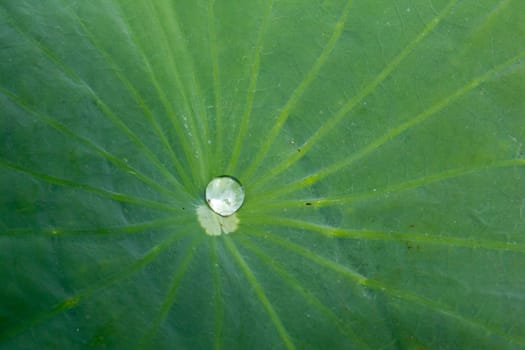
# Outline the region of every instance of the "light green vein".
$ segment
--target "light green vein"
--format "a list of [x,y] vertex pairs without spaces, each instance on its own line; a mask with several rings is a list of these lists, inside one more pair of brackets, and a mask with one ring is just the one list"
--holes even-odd
[[448,247],[458,247],[474,249],[499,250],[506,251],[525,252],[525,245],[517,242],[505,242],[501,241],[472,238],[463,238],[431,233],[421,233],[389,232],[366,230],[346,229],[317,224],[300,220],[291,219],[273,216],[265,216],[255,217],[243,216],[244,220],[248,223],[255,224],[268,223],[269,221],[273,225],[279,225],[296,228],[303,230],[319,233],[329,237],[339,237],[355,239],[390,241],[404,242],[409,241],[437,245],[442,245]]
[[[122,14],[123,23],[127,28],[126,32],[130,41],[136,49],[142,60],[145,69],[157,93],[162,105],[168,116],[175,131],[184,150],[193,178],[198,178],[197,167],[194,162],[194,151],[193,138],[189,137],[189,141],[186,135],[179,120],[177,120],[175,111],[170,103],[165,91],[161,88],[160,84],[148,58],[141,45],[137,41],[135,32],[127,19],[122,5],[118,5]],[[174,72],[174,77],[178,80],[179,78],[179,74],[171,63],[170,69]],[[176,82],[180,89],[183,85],[178,81]],[[172,63],[173,58],[168,61]],[[181,93],[184,93],[181,88]]]
[[471,168],[464,168],[452,169],[442,172],[425,176],[420,178],[401,183],[381,189],[379,189],[358,194],[337,197],[335,198],[320,198],[312,201],[312,205],[319,206],[324,206],[346,204],[352,202],[382,195],[389,194],[400,191],[422,187],[430,184],[479,172],[493,169],[518,166],[525,166],[525,159],[510,159],[496,162]]
[[350,270],[346,267],[314,253],[306,248],[283,239],[279,238],[275,235],[254,231],[249,231],[248,234],[253,236],[262,237],[267,241],[271,242],[287,250],[302,256],[323,267],[325,267],[338,273],[360,286],[365,286],[385,294],[418,304],[432,311],[453,319],[472,328],[481,329],[483,334],[488,337],[492,335],[496,335],[506,340],[521,346],[525,345],[525,339],[521,337],[511,336],[503,331],[480,323],[474,320],[469,319],[453,310],[447,306],[424,297],[396,288],[376,279],[370,279]]
[[[222,94],[220,74],[218,59],[217,40],[215,25],[215,19],[214,10],[215,0],[208,0],[208,37],[210,49],[210,53],[212,64],[212,70],[214,91],[215,103],[215,115],[216,119],[215,124],[215,143],[214,147],[215,152],[213,157],[215,162],[222,158],[223,150],[223,122],[222,99]],[[220,169],[220,164],[215,164],[215,169]]]
[[228,237],[225,237],[225,242],[226,246],[239,265],[249,282],[252,286],[257,297],[266,311],[269,317],[280,336],[284,344],[287,349],[296,349],[291,339],[281,321],[278,315],[271,304],[257,280],[255,276],[237,249],[232,239]]
[[82,85],[93,99],[107,118],[123,132],[127,135],[130,140],[136,145],[149,160],[164,176],[168,180],[177,188],[181,187],[179,182],[173,175],[141,140],[134,132],[130,130],[122,120],[114,113],[88,84],[87,82],[80,77],[72,70],[68,67],[48,48],[41,42],[36,40],[23,30],[8,19],[8,24],[37,48],[52,62],[67,76],[72,80]]
[[224,317],[223,302],[224,300],[221,291],[220,275],[220,271],[218,262],[217,245],[218,244],[216,239],[209,239],[210,249],[210,260],[212,264],[211,269],[213,276],[214,301],[215,309],[215,316],[214,343],[214,350],[220,350],[222,346]]
[[[494,22],[501,14],[505,10],[506,10],[513,1],[514,0],[503,0],[496,4],[494,9],[487,13],[483,20],[483,25],[475,27],[470,34],[467,41],[470,45],[464,45],[462,50],[458,57],[464,57],[467,52],[472,49],[472,45],[482,36],[485,41],[489,35],[492,36],[492,32],[497,29],[490,27]],[[463,61],[463,58],[457,60],[459,61]]]
[[233,149],[229,164],[226,173],[229,174],[233,174],[240,155],[242,143],[247,130],[252,110],[253,101],[255,96],[258,78],[261,60],[261,53],[263,46],[264,37],[271,12],[274,0],[267,0],[267,6],[260,26],[256,45],[251,66],[250,78],[249,83],[245,107],[241,122]]
[[291,112],[326,62],[331,53],[335,47],[342,33],[351,8],[352,0],[348,0],[336,25],[331,36],[314,64],[305,77],[293,92],[289,99],[277,117],[273,127],[265,138],[263,143],[259,151],[246,171],[241,177],[247,179],[251,177],[260,164],[264,159],[275,139],[279,134],[284,124],[288,118]]
[[191,221],[191,217],[186,216],[184,217],[174,218],[172,217],[159,219],[141,223],[118,226],[107,226],[103,227],[81,228],[52,227],[48,228],[7,228],[5,231],[6,235],[10,236],[31,235],[47,235],[51,236],[78,235],[98,235],[121,234],[129,234],[167,227],[186,221]]
[[204,236],[197,236],[190,245],[190,246],[185,249],[186,252],[183,257],[177,268],[173,274],[172,281],[156,317],[152,322],[152,324],[142,340],[137,347],[139,349],[148,348],[153,338],[157,333],[166,318],[168,313],[175,301],[177,291],[182,281],[188,270],[188,268],[195,254],[198,243],[201,242]]
[[61,123],[50,117],[32,109],[23,101],[9,91],[0,86],[0,91],[13,102],[24,110],[42,121],[62,134],[70,138],[99,153],[102,157],[141,181],[150,187],[157,190],[159,193],[177,198],[181,196],[185,198],[189,195],[185,192],[176,192],[161,185],[156,181],[137,170],[107,151],[91,142],[91,141],[76,134]]
[[69,187],[96,194],[119,202],[139,205],[150,208],[173,213],[181,214],[181,209],[173,204],[170,204],[153,201],[142,198],[131,196],[125,194],[91,186],[60,178],[37,172],[19,165],[11,162],[4,159],[0,159],[0,166],[18,171],[49,183],[61,186]]
[[483,332],[475,334],[482,334],[488,338],[495,335],[511,343],[517,344],[521,347],[525,346],[525,338],[521,336],[514,336],[507,333],[503,330],[483,324],[475,320],[470,319],[460,314],[451,308],[441,303],[435,301],[429,298],[424,297],[399,289],[390,286],[378,280],[372,279],[368,279],[365,284],[368,287],[389,295],[395,297],[402,299],[406,301],[420,305],[434,312],[445,316],[471,328],[480,330]]
[[184,231],[179,232],[171,235],[160,243],[151,248],[147,253],[119,273],[115,273],[99,281],[97,285],[85,289],[59,302],[50,309],[40,313],[30,320],[27,320],[19,324],[7,329],[0,330],[0,341],[4,341],[13,337],[49,319],[55,315],[63,313],[73,309],[83,302],[97,293],[114,285],[132,275],[145,265],[149,263],[162,252],[169,248],[172,244],[181,239],[188,233]]
[[519,166],[525,166],[525,159],[509,159],[481,165],[470,168],[459,168],[446,170],[442,172],[428,175],[380,189],[376,189],[360,193],[330,197],[324,197],[301,199],[269,201],[264,195],[258,196],[252,201],[251,206],[257,209],[258,213],[266,209],[292,208],[305,207],[307,202],[310,207],[318,207],[344,205],[357,201],[390,194],[401,191],[422,187],[430,184],[477,173],[494,169],[501,168]]
[[304,286],[281,265],[277,263],[274,259],[264,253],[259,249],[250,241],[244,236],[240,238],[240,243],[245,247],[250,250],[262,260],[267,265],[281,277],[282,281],[298,292],[309,304],[317,309],[323,316],[334,324],[341,334],[346,336],[351,339],[354,344],[360,349],[370,349],[370,348],[350,327],[346,325],[334,314],[330,308],[325,305],[311,292],[303,287]]
[[426,120],[431,116],[439,112],[482,84],[490,78],[496,77],[499,74],[525,58],[525,51],[521,53],[501,64],[489,70],[485,73],[477,77],[462,87],[424,111],[389,130],[384,134],[350,156],[307,177],[281,187],[267,194],[270,196],[286,194],[314,184],[332,174],[350,165],[360,159],[379,149],[383,145],[401,134]]
[[274,234],[264,232],[256,229],[245,232],[246,234],[262,238],[267,241],[274,243],[284,248],[288,251],[294,252],[305,257],[321,266],[325,267],[347,277],[357,285],[364,285],[368,279],[364,276],[342,265],[338,264],[319,255],[305,247],[300,246],[284,239],[278,237]]
[[137,104],[142,110],[147,119],[153,126],[155,132],[161,141],[176,169],[178,174],[186,187],[187,188],[191,188],[192,184],[183,166],[179,160],[162,129],[158,123],[151,110],[135,87],[133,85],[126,77],[118,66],[106,51],[102,47],[92,32],[88,29],[83,21],[79,18],[77,14],[72,12],[71,14],[75,18],[81,29],[111,68],[121,82],[134,98]]
[[[164,19],[159,21],[161,32],[164,37],[164,42],[172,49],[168,51],[169,61],[177,75],[180,73],[179,66],[175,65],[177,61],[183,61],[185,71],[189,73],[190,101],[185,92],[184,85],[178,76],[176,76],[176,82],[178,85],[188,112],[188,122],[191,132],[191,140],[194,141],[195,151],[198,155],[198,161],[200,168],[200,174],[202,182],[206,181],[209,176],[208,166],[209,162],[209,157],[207,144],[208,134],[207,112],[204,106],[205,100],[198,83],[193,61],[191,56],[185,43],[187,40],[178,22],[177,15],[173,2],[159,1],[155,1],[147,4],[153,9],[154,17]],[[168,34],[168,30],[165,25],[167,25],[173,32],[173,38]],[[201,126],[201,130],[198,130],[196,122]]]
[[422,32],[418,35],[390,62],[385,67],[379,74],[358,93],[347,101],[338,111],[335,115],[325,122],[304,144],[300,146],[301,152],[295,152],[288,158],[284,160],[259,178],[254,180],[254,185],[260,186],[289,167],[300,159],[321,139],[331,130],[357,105],[366,97],[376,90],[376,89],[394,70],[419,44],[423,39],[427,37],[449,12],[457,0],[451,0],[444,8],[438,16],[437,16],[425,26]]

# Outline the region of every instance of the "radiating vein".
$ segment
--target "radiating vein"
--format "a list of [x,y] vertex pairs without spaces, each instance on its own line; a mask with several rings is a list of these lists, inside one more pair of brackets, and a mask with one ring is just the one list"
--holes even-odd
[[[198,178],[197,167],[194,162],[194,142],[192,137],[186,137],[186,135],[179,120],[176,119],[176,114],[171,103],[170,103],[165,91],[162,88],[147,56],[142,47],[137,41],[136,34],[124,13],[122,5],[117,5],[123,14],[122,16],[124,25],[126,25],[128,37],[129,39],[136,49],[142,60],[145,69],[157,93],[163,107],[167,114],[175,132],[179,138],[178,140],[181,144],[184,150],[193,178]],[[181,94],[184,99],[184,90],[182,89],[183,85],[180,81],[179,73],[173,65],[173,57],[170,57],[170,68],[174,73],[173,75],[175,78]]]
[[125,279],[131,276],[141,268],[147,264],[177,241],[187,235],[187,231],[181,231],[171,235],[161,242],[153,247],[144,255],[138,259],[126,268],[101,280],[97,284],[78,292],[72,296],[68,297],[54,305],[51,309],[40,313],[30,320],[27,320],[20,324],[8,329],[0,330],[0,341],[4,341],[13,337],[47,320],[56,315],[73,309],[97,293],[112,286]]
[[504,330],[484,324],[476,320],[474,320],[462,315],[452,308],[435,300],[412,293],[402,289],[395,288],[379,280],[373,279],[368,279],[365,284],[368,287],[380,291],[393,297],[399,298],[411,303],[417,304],[422,306],[433,312],[455,320],[461,324],[464,324],[471,328],[483,331],[475,334],[481,334],[490,337],[495,335],[511,343],[517,344],[521,347],[525,346],[525,338],[522,336],[514,336],[507,333]]
[[274,216],[265,216],[255,217],[243,216],[245,221],[252,224],[265,223],[270,223],[286,227],[291,227],[322,234],[329,237],[337,237],[355,239],[374,240],[404,242],[408,241],[426,243],[424,244],[442,245],[448,247],[458,247],[475,249],[498,250],[506,251],[525,252],[525,245],[517,242],[510,242],[473,238],[464,238],[431,233],[401,232],[389,232],[366,230],[350,229],[346,229],[313,223],[305,221]]
[[201,242],[204,236],[197,236],[190,245],[190,246],[185,249],[185,253],[180,263],[177,264],[177,268],[173,274],[172,281],[160,308],[148,331],[140,343],[137,348],[148,348],[153,338],[157,333],[165,319],[175,300],[176,294],[182,280],[186,274],[189,266],[195,254],[198,243]]
[[422,187],[430,184],[479,172],[499,168],[518,166],[525,166],[525,159],[512,159],[510,160],[505,160],[492,163],[471,168],[460,168],[447,170],[443,172],[428,175],[412,180],[389,186],[383,189],[378,189],[362,193],[336,197],[337,198],[320,198],[314,201],[316,206],[327,206],[332,205],[347,204],[354,201],[361,200],[405,190]]
[[262,237],[267,241],[282,247],[288,251],[293,252],[306,258],[318,265],[334,271],[349,279],[357,285],[370,288],[394,297],[402,299],[408,302],[412,302],[437,313],[453,319],[472,328],[482,330],[484,335],[488,337],[492,335],[496,335],[508,341],[521,346],[525,345],[524,337],[512,336],[499,329],[494,327],[490,327],[475,320],[470,319],[460,314],[451,308],[434,300],[411,293],[405,290],[393,287],[377,279],[371,279],[355,272],[342,265],[331,260],[316,254],[304,247],[278,237],[274,234],[260,232],[256,230],[254,231],[249,231],[248,234],[253,236]]
[[240,125],[228,167],[226,173],[230,174],[233,173],[240,155],[242,143],[247,130],[252,110],[253,101],[255,96],[261,60],[261,53],[263,46],[264,37],[271,12],[274,0],[267,0],[267,5],[259,30],[256,46],[253,55],[253,60],[251,67],[250,77],[244,112],[242,116]]
[[350,156],[336,163],[326,167],[311,175],[297,181],[293,183],[287,184],[269,193],[268,196],[277,195],[283,195],[314,184],[332,174],[350,165],[377,150],[386,143],[403,133],[425,121],[431,116],[441,111],[446,107],[452,104],[465,95],[489,79],[496,76],[525,58],[525,51],[521,53],[501,64],[491,69],[464,85],[453,93],[422,112],[391,129],[362,148]]
[[161,141],[164,147],[167,151],[171,160],[175,166],[177,173],[181,178],[186,188],[191,188],[192,184],[182,164],[175,153],[165,134],[153,114],[149,106],[145,102],[142,96],[129,80],[111,57],[102,47],[96,38],[96,37],[86,26],[82,19],[80,19],[76,13],[72,13],[83,32],[84,32],[91,42],[111,68],[121,82],[134,98],[137,104],[142,110],[147,119],[153,126],[155,132]]
[[461,57],[462,59],[467,52],[472,49],[472,43],[476,42],[476,41],[479,36],[483,36],[485,40],[488,33],[492,33],[494,29],[487,29],[489,30],[484,32],[485,28],[492,24],[496,18],[500,16],[502,12],[508,8],[508,6],[515,0],[501,0],[491,11],[487,13],[483,20],[483,25],[475,27],[471,32],[467,40],[471,45],[463,45],[462,50],[457,57]]
[[90,85],[67,66],[52,52],[52,50],[44,46],[42,42],[36,40],[23,30],[8,19],[9,24],[22,36],[34,45],[70,79],[82,85],[100,108],[104,115],[128,137],[142,152],[149,160],[164,176],[168,180],[177,188],[181,188],[180,184],[170,171],[168,170],[156,156],[140,139],[113,111],[98,95],[91,87]]
[[330,38],[324,47],[321,53],[314,64],[301,82],[294,91],[277,117],[276,120],[267,136],[265,136],[263,144],[254,158],[252,162],[246,171],[241,177],[246,179],[250,178],[263,160],[267,154],[276,137],[278,136],[284,124],[288,118],[291,112],[326,62],[331,53],[335,47],[342,33],[351,8],[352,0],[348,0],[346,4]]
[[80,136],[56,120],[29,107],[29,105],[13,94],[9,91],[0,86],[0,91],[10,100],[31,115],[37,118],[49,126],[66,136],[93,150],[99,154],[104,158],[129,174],[135,177],[153,189],[157,190],[161,194],[173,196],[178,199],[181,195],[185,198],[189,197],[186,192],[176,192],[170,188],[161,185],[155,180],[145,175],[138,170],[128,165],[128,164],[104,149],[90,141],[90,140]]
[[469,168],[458,168],[446,170],[442,172],[426,175],[422,177],[403,182],[386,187],[382,189],[380,188],[365,192],[331,197],[323,197],[302,199],[280,200],[270,201],[263,195],[253,199],[251,206],[256,207],[258,213],[267,209],[304,207],[307,202],[308,206],[317,207],[344,205],[357,201],[364,200],[379,196],[389,195],[396,192],[422,187],[434,183],[494,169],[517,166],[525,166],[525,159],[509,159],[481,165]]
[[266,311],[269,317],[280,336],[284,344],[287,349],[296,349],[292,341],[275,310],[266,296],[255,276],[237,249],[232,239],[228,237],[225,237],[225,242],[226,246],[235,260],[236,261],[254,290],[255,294]]
[[[208,0],[208,38],[210,49],[210,53],[212,64],[212,69],[215,105],[215,116],[216,120],[215,127],[215,144],[213,148],[215,152],[213,156],[214,160],[217,161],[222,158],[223,150],[223,133],[225,129],[223,129],[222,93],[221,84],[219,65],[218,61],[217,38],[215,26],[215,19],[214,10],[215,0]],[[215,164],[216,168],[220,169],[219,164]]]
[[[156,18],[163,18],[165,23],[169,25],[169,29],[173,31],[174,37],[170,37],[166,28],[161,19],[159,22],[164,41],[172,49],[168,51],[170,64],[175,68],[176,75],[180,73],[179,67],[174,63],[178,61],[184,60],[184,71],[189,72],[190,79],[189,83],[190,87],[191,104],[190,104],[184,91],[184,85],[177,75],[176,80],[182,93],[189,114],[188,119],[189,126],[192,131],[191,140],[196,140],[195,144],[199,162],[201,181],[206,181],[209,175],[208,168],[209,159],[208,148],[206,145],[208,138],[208,130],[207,113],[204,107],[205,101],[197,80],[193,60],[185,43],[187,40],[178,22],[177,13],[173,2],[162,0],[146,3],[151,7]],[[197,129],[196,122],[199,122],[202,132]],[[175,46],[176,44],[180,52],[177,55]]]
[[211,268],[213,281],[214,297],[214,304],[215,308],[214,349],[216,350],[220,350],[222,345],[223,333],[224,314],[223,305],[223,297],[221,291],[220,273],[218,261],[217,246],[217,239],[210,239],[210,260],[212,265]]
[[457,0],[450,0],[438,16],[437,16],[425,26],[422,32],[418,35],[390,62],[385,67],[378,75],[359,92],[355,96],[351,98],[329,119],[300,147],[301,152],[295,152],[289,157],[283,161],[254,181],[260,186],[276,175],[282,172],[303,157],[311,148],[315,144],[327,134],[331,130],[357,105],[366,97],[372,93],[397,67],[419,44],[423,39],[427,37],[449,12]]
[[310,305],[314,307],[327,319],[331,321],[342,334],[350,338],[355,345],[360,349],[371,349],[351,328],[343,323],[333,312],[330,308],[325,305],[311,292],[304,287],[302,283],[289,273],[283,266],[279,264],[272,258],[264,253],[252,243],[247,238],[243,236],[240,243],[255,254],[267,265],[280,276],[282,281],[298,292]]
[[347,277],[357,285],[364,285],[368,279],[359,273],[345,266],[339,264],[327,259],[307,248],[293,243],[285,239],[280,238],[276,235],[269,232],[264,232],[258,229],[247,231],[247,235],[252,235],[256,237],[262,237],[267,241],[279,245],[289,251],[305,257],[310,260],[319,265],[335,271],[340,274]]
[[175,207],[174,204],[163,203],[133,196],[96,187],[60,178],[37,172],[14,163],[4,159],[0,159],[0,166],[21,172],[43,181],[56,185],[77,189],[111,199],[119,202],[126,203],[135,204],[154,209],[156,209],[168,212],[181,214],[180,208]]
[[183,217],[171,217],[153,220],[139,223],[116,226],[90,227],[86,228],[66,227],[33,228],[29,227],[25,228],[7,228],[5,232],[7,236],[34,235],[46,235],[59,236],[70,235],[97,235],[120,234],[128,234],[147,231],[148,230],[163,228],[179,224],[184,221],[191,221],[190,217],[187,216]]

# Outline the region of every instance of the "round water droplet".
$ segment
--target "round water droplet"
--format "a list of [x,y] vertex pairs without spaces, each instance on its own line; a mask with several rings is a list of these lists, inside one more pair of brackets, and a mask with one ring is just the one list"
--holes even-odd
[[242,206],[245,196],[244,189],[238,180],[230,176],[219,176],[211,180],[207,186],[205,194],[206,201],[211,209],[216,213],[222,216],[228,216],[233,214]]

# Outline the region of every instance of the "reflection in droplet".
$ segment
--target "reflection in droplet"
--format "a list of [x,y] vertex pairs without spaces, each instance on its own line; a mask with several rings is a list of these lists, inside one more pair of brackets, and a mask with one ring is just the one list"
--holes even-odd
[[216,213],[222,216],[228,216],[233,214],[242,206],[245,196],[244,190],[239,181],[232,177],[228,176],[219,176],[211,180],[207,186],[205,194],[206,201],[211,209]]

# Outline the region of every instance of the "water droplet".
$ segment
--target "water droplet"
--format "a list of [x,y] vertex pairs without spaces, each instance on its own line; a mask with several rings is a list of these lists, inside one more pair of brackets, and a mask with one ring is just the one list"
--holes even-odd
[[206,201],[211,209],[216,213],[222,216],[228,216],[233,214],[242,206],[245,196],[244,189],[238,180],[230,176],[219,176],[211,180],[207,186],[205,194]]

